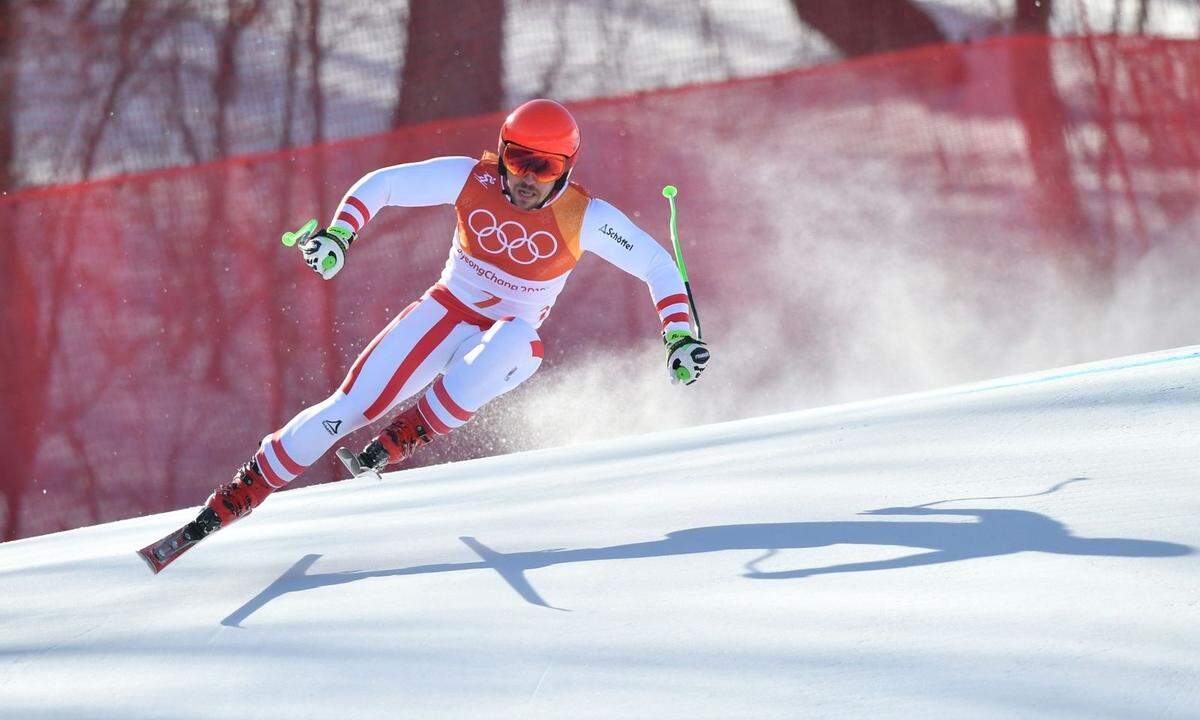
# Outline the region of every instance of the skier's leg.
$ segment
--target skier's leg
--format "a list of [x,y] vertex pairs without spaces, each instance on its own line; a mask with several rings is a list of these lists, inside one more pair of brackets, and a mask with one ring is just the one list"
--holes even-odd
[[415,405],[399,415],[356,457],[362,466],[377,469],[407,459],[415,448],[438,435],[445,434],[467,422],[482,405],[517,386],[533,375],[540,365],[543,353],[541,341],[535,329],[527,322],[517,319],[506,319],[497,322],[488,330],[471,337],[459,346],[443,375],[437,378]]
[[343,437],[383,415],[392,406],[425,386],[442,370],[465,339],[478,333],[478,329],[466,324],[435,301],[426,298],[411,305],[396,317],[360,354],[341,386],[325,400],[302,411],[279,430],[263,439],[253,459],[241,468],[230,482],[218,487],[207,503],[219,524],[227,524],[247,514],[271,492],[291,482]]
[[437,378],[417,404],[436,433],[444,434],[466,423],[481,406],[516,387],[532,376],[540,366],[543,356],[543,344],[535,329],[528,323],[519,319],[507,319],[498,322],[478,339],[473,339],[460,348],[443,375]]
[[423,388],[444,368],[463,341],[477,333],[479,329],[466,324],[435,301],[426,298],[410,306],[386,327],[358,357],[341,386],[325,400],[301,412],[275,434],[264,439],[259,458],[267,462],[263,473],[275,484],[289,482],[344,437],[381,417],[396,404]]

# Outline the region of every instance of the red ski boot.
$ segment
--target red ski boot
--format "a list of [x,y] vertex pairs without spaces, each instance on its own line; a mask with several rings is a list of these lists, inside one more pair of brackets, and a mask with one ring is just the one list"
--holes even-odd
[[205,537],[251,512],[274,489],[266,483],[256,462],[252,460],[238,469],[231,481],[218,487],[210,497],[196,519],[158,541],[140,550],[139,554],[156,574]]
[[218,487],[206,502],[206,508],[215,514],[218,528],[226,526],[249,513],[263,501],[274,489],[265,480],[256,461],[252,459],[236,471],[232,480]]
[[418,447],[430,443],[433,437],[429,431],[417,407],[413,406],[399,415],[371,442],[359,453],[355,455],[345,448],[338,448],[337,455],[355,477],[370,475],[379,478],[379,472],[389,465],[402,462],[410,458]]

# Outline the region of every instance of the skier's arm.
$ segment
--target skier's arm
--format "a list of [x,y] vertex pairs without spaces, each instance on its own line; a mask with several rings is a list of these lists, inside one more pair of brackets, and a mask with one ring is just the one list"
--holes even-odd
[[662,246],[612,205],[600,199],[592,199],[585,213],[581,235],[581,250],[592,252],[646,283],[659,316],[668,355],[668,368],[672,381],[690,384],[698,378],[709,358],[709,352],[699,340],[692,337],[691,319],[686,291],[678,269],[671,257]]
[[331,227],[340,227],[356,235],[383,207],[420,207],[454,203],[477,160],[466,157],[451,156],[434,158],[423,162],[401,164],[380,169],[367,174],[351,186],[335,211]]
[[584,215],[581,237],[581,250],[592,252],[626,272],[646,282],[662,323],[662,332],[691,331],[690,316],[685,289],[677,267],[668,253],[657,241],[638,227],[616,208],[604,200],[592,199]]
[[366,223],[385,206],[418,207],[454,203],[476,161],[466,157],[440,157],[422,162],[397,165],[380,169],[368,174],[352,185],[335,211],[333,222],[328,226],[310,234],[297,243],[307,264],[325,280],[332,279],[344,265],[348,249]]

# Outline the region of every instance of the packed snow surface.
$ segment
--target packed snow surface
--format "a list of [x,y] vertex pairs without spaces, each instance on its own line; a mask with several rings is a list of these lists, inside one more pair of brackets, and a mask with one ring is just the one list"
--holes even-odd
[[1200,718],[1200,346],[907,396],[395,473],[382,482],[351,481],[278,493],[251,516],[214,536],[154,577],[133,552],[191,518],[193,509],[0,544],[0,717],[24,720],[111,718],[873,718]]

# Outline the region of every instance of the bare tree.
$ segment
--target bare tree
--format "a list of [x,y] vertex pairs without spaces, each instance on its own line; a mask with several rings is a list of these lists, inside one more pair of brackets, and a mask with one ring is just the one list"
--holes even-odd
[[1049,29],[1049,23],[1053,15],[1054,0],[1018,0],[1015,10],[1013,24],[1015,32],[1020,33],[1046,34]]
[[[1054,72],[1054,58],[1050,44],[1036,37],[1026,41],[1015,41],[1009,45],[1012,61],[1011,80],[1017,118],[1024,129],[1027,157],[1032,169],[1036,186],[1031,195],[1032,208],[1049,235],[1048,241],[1069,252],[1087,242],[1089,223],[1076,183],[1071,152],[1067,142],[1070,125],[1069,116],[1059,94]],[[1020,34],[1047,35],[1053,11],[1053,0],[1019,0],[1015,11],[1014,30]]]
[[3,540],[19,538],[22,508],[25,494],[32,484],[33,459],[38,447],[38,427],[45,418],[48,377],[47,364],[56,342],[37,322],[35,271],[28,255],[19,248],[10,258],[6,270],[7,296],[0,306],[0,366],[5,370],[0,375],[0,393],[6,400],[0,404],[0,431],[6,439],[0,446],[0,485],[5,501],[5,512],[3,520]]
[[839,0],[835,3],[828,0],[792,0],[793,6],[800,20],[820,32],[846,56],[851,57],[944,42],[948,39],[918,4],[909,0]]
[[[92,48],[98,57],[107,57],[111,54],[116,56],[115,66],[99,91],[99,105],[91,116],[83,134],[80,173],[86,179],[92,176],[107,133],[120,116],[117,112],[127,92],[137,79],[152,73],[155,66],[154,51],[157,44],[167,35],[167,31],[186,13],[187,8],[181,4],[171,4],[161,7],[147,0],[128,0],[119,17],[114,48],[102,41],[108,36],[102,34],[99,46]],[[85,26],[88,16],[82,14],[83,10],[90,13],[94,6],[86,6],[76,18],[81,28]]]
[[503,36],[504,3],[499,0],[487,0],[471,4],[471,13],[464,13],[461,5],[440,0],[412,0],[408,14],[406,51],[400,79],[399,100],[393,116],[393,125],[400,126],[444,118],[480,114],[499,110],[504,99],[501,56]]
[[7,192],[16,185],[16,167],[14,134],[17,106],[17,92],[16,84],[19,63],[21,35],[15,26],[19,18],[19,8],[11,3],[0,3],[0,192]]
[[[78,241],[78,234],[64,237],[60,227],[77,219],[70,211],[62,216],[49,217],[43,225],[45,243],[37,245],[19,244],[8,254],[5,275],[7,293],[0,305],[0,378],[0,435],[6,439],[0,446],[0,489],[5,500],[2,534],[4,541],[20,537],[22,532],[22,510],[27,494],[34,486],[33,470],[42,438],[56,422],[52,416],[51,398],[52,376],[62,340],[60,325],[72,282],[70,270]],[[0,208],[6,227],[13,227],[23,208],[10,204]]]
[[[267,342],[272,365],[267,374],[273,378],[263,399],[266,405],[268,421],[274,427],[281,426],[285,421],[289,359],[290,343],[295,340],[287,331],[288,326],[278,299],[283,295],[284,289],[277,273],[273,272],[273,253],[277,252],[277,246],[265,242],[262,247],[264,255],[261,261],[265,270],[261,275],[266,283],[265,293],[269,300],[265,305],[268,316],[267,329]],[[316,10],[313,6],[313,0],[293,0],[291,7],[291,18],[283,70],[283,111],[279,134],[278,149],[291,148],[295,143],[300,108],[309,106],[308,94],[301,92],[299,76],[303,51],[302,37],[308,36],[310,44],[314,25],[312,18]],[[281,229],[294,222],[292,201],[295,190],[295,174],[275,167],[272,180],[275,185],[274,196],[279,199],[275,206],[273,227]]]
[[[226,25],[217,37],[218,63],[212,79],[214,124],[214,155],[221,159],[230,155],[230,116],[234,110],[239,78],[237,53],[240,40],[262,11],[264,0],[227,0]],[[210,248],[202,248],[199,253],[203,261],[200,265],[206,276],[199,283],[210,304],[209,309],[216,322],[204,323],[210,352],[207,365],[209,381],[222,387],[227,381],[223,364],[226,349],[232,329],[230,322],[221,322],[224,317],[234,318],[238,315],[226,312],[226,301],[217,284],[211,281],[211,275],[224,260]],[[228,213],[228,182],[208,183],[209,201],[209,219],[219,227],[235,226]],[[227,172],[232,168],[224,167],[221,172]]]
[[[0,304],[0,368],[0,395],[6,399],[0,406],[0,432],[7,440],[0,444],[0,487],[5,503],[1,539],[6,540],[17,537],[23,495],[30,484],[29,470],[32,463],[29,453],[33,446],[32,431],[24,414],[24,395],[19,393],[26,382],[17,380],[29,354],[21,335],[30,328],[20,326],[32,320],[33,315],[20,305],[26,303],[32,290],[30,273],[19,247],[8,271],[8,288]],[[13,133],[15,111],[17,66],[20,52],[20,34],[14,26],[18,18],[18,9],[11,3],[0,4],[0,191],[7,191],[15,185],[15,168]]]

